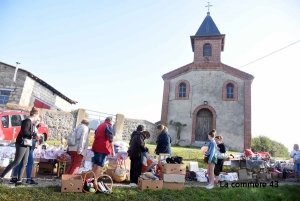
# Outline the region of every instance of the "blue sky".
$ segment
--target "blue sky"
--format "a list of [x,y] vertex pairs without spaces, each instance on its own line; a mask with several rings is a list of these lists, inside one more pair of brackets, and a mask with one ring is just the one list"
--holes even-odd
[[[138,118],[155,122],[160,120],[163,86],[162,75],[177,68],[192,62],[193,56],[189,37],[195,34],[205,17],[207,1],[191,0],[187,1],[155,0],[139,1],[135,0],[127,1],[57,0],[48,1],[18,0],[0,0],[0,61],[14,66],[16,61],[21,63],[20,67],[26,69],[47,82],[67,96],[79,102],[74,108],[82,107],[108,113],[120,113],[129,118]],[[222,55],[222,62],[233,67],[238,68],[294,42],[300,41],[300,1],[294,0],[281,1],[277,0],[228,1],[214,0],[210,9],[211,15],[221,33],[226,34],[224,51]],[[252,86],[252,136],[264,135],[283,143],[290,149],[295,142],[300,143],[300,138],[297,128],[300,111],[300,84],[298,70],[300,66],[299,56],[300,42],[241,69],[255,76]]]

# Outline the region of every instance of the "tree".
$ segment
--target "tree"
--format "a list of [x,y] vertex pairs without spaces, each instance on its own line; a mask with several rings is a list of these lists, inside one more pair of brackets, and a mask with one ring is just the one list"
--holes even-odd
[[185,124],[180,123],[182,122],[173,122],[173,120],[171,120],[169,124],[175,127],[177,134],[177,141],[176,145],[180,145],[178,144],[182,141],[186,141],[185,140],[181,140],[181,132],[183,127],[188,126]]
[[259,137],[252,138],[252,151],[257,152],[263,151],[268,152],[269,152],[272,157],[278,157],[289,158],[289,155],[288,148],[286,148],[283,144],[276,141],[272,140],[265,136],[257,136]]

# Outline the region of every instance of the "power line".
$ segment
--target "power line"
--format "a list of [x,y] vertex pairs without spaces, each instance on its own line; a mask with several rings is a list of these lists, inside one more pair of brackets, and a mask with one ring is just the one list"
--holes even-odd
[[[299,42],[300,42],[300,40],[299,40],[295,42],[286,46],[275,51],[260,58],[253,61],[238,68],[236,69],[240,69],[253,63],[263,59],[273,54],[278,52],[291,46]],[[191,95],[191,99],[190,114],[191,116],[191,112],[193,100],[193,88],[198,85],[218,78],[222,78],[221,77],[226,75],[227,74],[223,74],[214,78],[211,78],[211,79],[199,82],[198,84],[192,85],[191,90],[192,94]]]
[[282,50],[295,44],[299,42],[300,42],[300,40],[299,40],[295,42],[286,46],[271,53],[267,55],[253,61],[238,68],[239,69],[240,69],[255,62],[260,60],[273,54]]
[[[300,42],[300,40],[299,40],[295,42],[286,46],[275,51],[271,53],[260,58],[253,61],[238,68],[235,69],[240,69],[255,62],[267,57],[275,53],[287,48],[288,47],[289,47],[299,42]],[[212,78],[208,80],[200,82],[200,83],[193,85],[192,86],[192,87],[196,86],[200,84],[202,84],[209,81],[219,78],[227,74],[223,74],[223,75],[215,77],[216,78]]]

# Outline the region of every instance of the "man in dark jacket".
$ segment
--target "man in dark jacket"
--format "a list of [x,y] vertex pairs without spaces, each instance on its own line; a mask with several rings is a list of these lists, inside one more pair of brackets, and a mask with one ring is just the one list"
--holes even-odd
[[146,145],[145,144],[144,140],[147,139],[145,134],[143,133],[144,127],[141,125],[139,125],[136,131],[133,132],[131,136],[130,145],[128,153],[129,156],[131,161],[130,170],[130,179],[131,181],[130,186],[135,187],[137,187],[138,177],[140,176],[142,168],[141,156],[141,152],[148,152],[148,148],[144,146]]

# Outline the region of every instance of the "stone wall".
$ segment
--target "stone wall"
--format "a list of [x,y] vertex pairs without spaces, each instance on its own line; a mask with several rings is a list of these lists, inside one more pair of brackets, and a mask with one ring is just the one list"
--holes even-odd
[[130,137],[133,131],[136,130],[137,126],[140,125],[140,124],[145,126],[145,130],[149,131],[151,136],[150,139],[146,140],[149,142],[154,143],[156,142],[157,135],[156,130],[156,126],[155,124],[145,120],[134,119],[126,118],[125,117],[124,121],[122,137],[122,140],[127,141],[131,140],[130,139]]
[[66,138],[75,126],[76,122],[76,119],[72,113],[52,110],[42,109],[41,111],[43,119],[43,122],[48,125],[49,131],[49,140],[59,140],[63,137]]
[[[39,109],[40,113],[42,117],[42,122],[46,124],[48,126],[49,132],[49,136],[48,140],[61,140],[62,136],[66,138],[75,126],[76,124],[76,120],[77,114],[75,114],[68,112],[51,110],[43,109]],[[8,103],[5,108],[9,110],[19,110],[30,111],[31,107],[27,106],[23,106],[15,104],[12,104]]]

